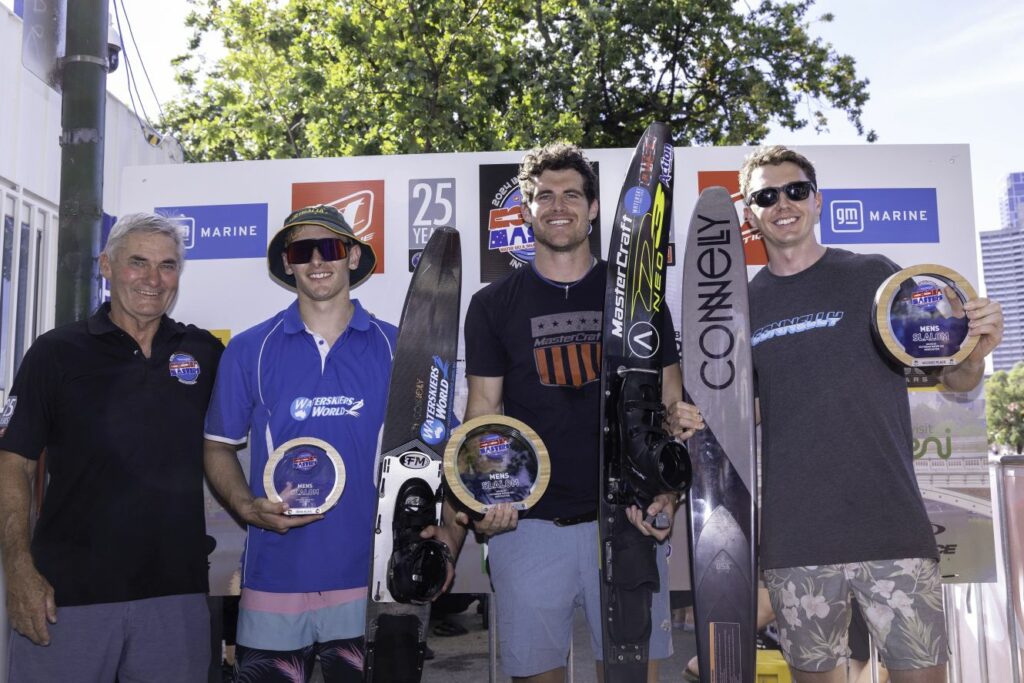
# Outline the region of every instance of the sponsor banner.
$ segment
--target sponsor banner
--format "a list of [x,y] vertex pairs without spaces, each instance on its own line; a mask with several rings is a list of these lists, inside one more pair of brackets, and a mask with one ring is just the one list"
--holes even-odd
[[[496,281],[524,265],[532,263],[534,256],[534,241],[532,228],[524,222],[519,209],[522,199],[517,176],[519,168],[518,164],[482,164],[479,169],[480,237],[480,259],[481,281],[487,283]],[[600,225],[601,219],[600,213],[592,222],[593,229],[590,235],[591,251],[596,258],[601,258],[602,245]],[[599,179],[599,165],[595,162],[592,166]]]
[[409,272],[413,272],[422,252],[434,230],[439,227],[448,226],[455,227],[456,205],[456,178],[436,178],[434,179],[413,179],[409,181],[409,242],[409,257],[408,262]]
[[820,223],[822,244],[911,243],[939,243],[937,196],[935,188],[866,188],[862,189],[821,189],[823,203]]
[[993,519],[985,514],[968,512],[957,506],[927,500],[927,512],[932,523],[939,559],[940,573],[945,583],[982,583],[995,582],[997,578],[995,560],[995,543]]
[[923,390],[909,392],[913,437],[914,468],[932,524],[944,531],[936,536],[942,573],[946,582],[957,583],[987,582],[995,580],[995,543],[992,521],[992,505],[983,401],[968,394]]
[[250,258],[265,258],[267,249],[268,204],[244,204],[155,207],[155,213],[174,219],[184,230],[187,260]]
[[292,183],[292,211],[310,205],[323,204],[333,206],[341,212],[359,239],[370,244],[376,256],[376,266],[373,273],[385,273],[385,220],[384,211],[385,189],[384,180],[363,180],[361,181],[344,181],[297,183]]
[[710,187],[719,186],[726,188],[732,197],[739,218],[743,240],[745,257],[747,266],[758,266],[767,264],[767,255],[761,234],[744,220],[743,211],[746,205],[740,193],[738,171],[698,171],[698,193]]

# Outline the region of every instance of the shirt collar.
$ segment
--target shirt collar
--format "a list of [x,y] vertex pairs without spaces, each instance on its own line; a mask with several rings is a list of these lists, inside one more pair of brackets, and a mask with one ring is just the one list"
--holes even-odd
[[[98,336],[115,332],[125,332],[113,322],[110,317],[111,304],[107,300],[87,319],[87,328],[90,334]],[[154,340],[162,339],[183,330],[183,326],[170,318],[165,314],[161,318]]]
[[[298,300],[297,299],[284,310],[284,330],[286,333],[293,334],[305,331],[306,326],[301,317],[299,310]],[[362,306],[358,299],[351,299],[354,306],[353,314],[348,326],[350,328],[362,331],[368,330],[370,325],[370,315]]]

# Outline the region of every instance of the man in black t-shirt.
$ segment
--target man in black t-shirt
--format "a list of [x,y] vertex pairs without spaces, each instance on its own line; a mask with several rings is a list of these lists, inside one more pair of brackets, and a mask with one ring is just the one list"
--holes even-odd
[[[140,680],[171,683],[206,680],[210,654],[207,570],[202,454],[204,417],[223,345],[208,332],[173,321],[165,314],[176,298],[185,248],[178,226],[160,215],[126,215],[114,226],[99,263],[110,284],[111,300],[88,319],[63,326],[40,336],[25,355],[0,418],[0,539],[9,619],[14,630],[9,653],[10,682]],[[30,491],[41,453],[46,450],[48,483],[37,524],[30,538]]]
[[[527,153],[519,170],[523,219],[534,228],[535,261],[475,294],[470,304],[465,325],[469,393],[465,419],[501,412],[529,424],[544,441],[551,459],[551,479],[545,496],[521,519],[507,504],[494,507],[474,528],[490,537],[489,565],[495,593],[503,667],[515,680],[536,683],[563,680],[575,606],[583,607],[590,624],[594,653],[601,654],[597,512],[599,484],[601,334],[607,265],[592,258],[587,234],[598,211],[596,176],[579,148],[559,143]],[[674,345],[664,346],[663,401],[670,406],[665,428],[684,439],[702,424],[695,408],[681,402],[681,374]],[[653,661],[672,654],[667,579],[662,549],[662,592],[655,597],[651,657]],[[675,495],[662,495],[644,511],[633,507],[629,519],[644,533],[664,541],[670,530],[657,530],[644,521],[644,513],[675,512]],[[458,552],[465,533],[453,509],[446,504],[445,525],[435,532]],[[668,315],[661,338],[675,338]]]
[[[909,403],[903,369],[887,361],[873,341],[869,319],[876,290],[899,267],[883,256],[857,254],[820,245],[813,231],[822,207],[814,167],[804,156],[777,145],[753,152],[739,174],[747,221],[762,234],[769,262],[749,283],[752,342],[762,434],[761,567],[779,624],[782,649],[799,682],[843,682],[851,599],[855,597],[895,683],[945,680],[945,624],[935,542],[914,473]],[[942,383],[953,391],[970,391],[981,381],[986,356],[1001,340],[1003,323],[1000,305],[980,297],[963,305],[978,346],[962,364],[943,368]]]

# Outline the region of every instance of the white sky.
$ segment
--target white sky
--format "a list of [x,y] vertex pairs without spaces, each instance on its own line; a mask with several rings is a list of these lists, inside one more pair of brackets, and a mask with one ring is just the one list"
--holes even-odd
[[[881,144],[922,143],[969,143],[972,155],[976,228],[982,230],[1000,227],[998,202],[1007,172],[1024,170],[1024,137],[1020,114],[1024,109],[1024,40],[1024,4],[1016,0],[983,0],[937,3],[932,0],[819,0],[810,12],[815,16],[832,11],[836,20],[830,24],[817,24],[813,33],[831,42],[837,51],[855,57],[859,76],[870,78],[870,99],[863,118],[866,127],[878,131]],[[183,23],[189,7],[185,0],[117,0],[124,5],[145,64],[161,102],[170,101],[178,92],[169,60],[185,51],[189,34]],[[841,113],[833,113],[830,134],[780,131],[770,136],[768,141],[786,144],[854,144],[862,142]],[[122,67],[110,77],[109,89],[127,103],[126,69]],[[139,68],[135,78],[143,93],[145,109],[155,118],[156,107]],[[135,63],[137,58],[122,15],[122,31],[129,58]],[[11,7],[14,0],[0,0]]]

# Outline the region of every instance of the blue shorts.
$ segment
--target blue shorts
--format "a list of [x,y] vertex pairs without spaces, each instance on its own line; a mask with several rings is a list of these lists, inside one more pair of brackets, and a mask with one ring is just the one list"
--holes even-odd
[[207,680],[211,653],[209,608],[204,594],[187,594],[113,603],[65,607],[57,606],[57,624],[47,624],[50,636],[49,646],[39,646],[12,630],[9,645],[9,683],[36,683],[43,681],[144,681],[154,683],[176,683]]
[[361,637],[365,631],[367,589],[363,587],[310,593],[273,593],[244,588],[241,593],[236,643],[254,650],[291,652],[304,649],[314,644]]
[[[565,666],[572,638],[574,612],[577,607],[583,608],[591,633],[591,644],[597,659],[601,659],[602,648],[597,521],[560,528],[550,521],[525,519],[520,521],[514,531],[496,535],[489,542],[489,562],[497,609],[498,633],[503,668],[509,677],[526,677]],[[658,561],[661,591],[653,597],[650,659],[662,659],[672,657],[667,558],[667,547],[663,544],[658,546]]]

